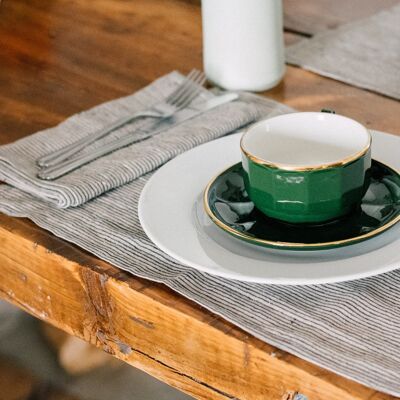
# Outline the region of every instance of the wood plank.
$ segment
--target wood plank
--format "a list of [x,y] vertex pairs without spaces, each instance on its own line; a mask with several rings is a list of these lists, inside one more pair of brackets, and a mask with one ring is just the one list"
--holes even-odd
[[[100,103],[133,92],[157,77],[175,68],[186,72],[193,67],[201,68],[201,33],[200,14],[198,8],[182,2],[151,0],[146,3],[142,0],[132,3],[120,1],[113,2],[114,10],[110,10],[109,1],[97,1],[96,14],[85,19],[84,14],[93,11],[83,2],[70,3],[65,1],[54,2],[51,11],[52,18],[47,17],[45,8],[48,3],[35,0],[28,2],[19,0],[4,3],[0,25],[0,143],[6,143],[60,122],[67,116]],[[304,71],[288,66],[288,73],[282,85],[266,94],[301,109],[317,109],[339,104],[338,110],[357,119],[361,113],[365,116],[362,121],[380,129],[399,132],[398,121],[399,103]],[[157,51],[148,51],[156,46],[165,52],[156,61]],[[127,28],[116,33],[114,25]],[[149,20],[159,20],[158,24],[148,24]],[[161,16],[177,15],[176,20]],[[164,30],[175,33],[163,35]]]
[[[233,326],[161,285],[133,277],[60,240],[29,222],[0,216],[0,234],[1,296],[54,325],[99,346],[117,357],[198,398],[280,399],[287,392],[297,390],[312,399],[386,400],[391,398],[337,376],[255,339]],[[194,67],[201,68],[201,28],[199,6],[178,0],[138,0],[134,2],[98,0],[96,6],[83,0],[43,2],[39,0],[16,0],[3,2],[0,23],[0,143],[6,143],[55,124],[71,114],[138,89],[157,77],[174,69],[186,72]],[[355,118],[370,127],[400,133],[399,102],[289,66],[284,80],[278,87],[264,94],[301,110],[316,110],[327,107]]]
[[400,102],[386,97],[327,78],[321,76],[298,68],[288,66],[284,80],[276,87],[269,91],[263,93],[267,96],[290,106],[301,111],[318,111],[324,108],[332,109],[341,114],[357,120],[368,128],[384,131],[398,135],[400,134],[400,120],[398,116],[400,112]]
[[342,24],[350,22],[370,16],[384,9],[399,3],[399,0],[354,0],[348,1],[342,0],[338,1],[324,0],[283,0],[284,10],[284,22],[285,28],[296,32],[300,32],[304,34],[311,35],[326,29],[333,29]]
[[[297,391],[314,400],[367,400],[379,395],[374,391],[340,377],[274,348],[250,336],[162,286],[153,284],[130,276],[121,276],[120,271],[24,221],[0,215],[0,260],[2,275],[0,282],[0,293],[2,297],[34,315],[101,348],[105,351],[199,399],[279,399],[291,391]],[[394,397],[379,394],[381,400],[388,400]]]

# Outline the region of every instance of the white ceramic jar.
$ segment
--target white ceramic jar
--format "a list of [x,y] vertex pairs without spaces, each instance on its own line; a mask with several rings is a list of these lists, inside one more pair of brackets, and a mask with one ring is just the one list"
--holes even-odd
[[262,91],[277,85],[283,76],[284,71],[283,14],[281,0],[202,0],[203,40],[203,56],[205,73],[210,81],[226,89],[235,90]]

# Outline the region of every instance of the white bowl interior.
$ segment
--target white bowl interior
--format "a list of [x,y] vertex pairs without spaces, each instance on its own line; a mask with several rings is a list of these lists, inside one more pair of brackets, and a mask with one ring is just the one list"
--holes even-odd
[[245,151],[260,159],[273,164],[303,167],[335,163],[355,155],[366,148],[370,141],[370,134],[363,125],[349,118],[334,114],[319,112],[303,112],[282,115],[259,122],[249,129],[243,136],[242,145]]

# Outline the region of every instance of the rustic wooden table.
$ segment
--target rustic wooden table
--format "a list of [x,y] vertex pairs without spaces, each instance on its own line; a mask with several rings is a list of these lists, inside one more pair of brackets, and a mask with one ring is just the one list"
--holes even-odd
[[[25,220],[0,215],[0,295],[33,315],[86,340],[138,368],[199,399],[273,399],[290,398],[289,391],[298,391],[312,400],[387,400],[393,398],[341,377],[262,342],[162,285],[134,277],[104,262]],[[75,1],[3,0],[0,10],[0,143],[7,143],[58,123],[68,116],[97,104],[135,91],[161,75],[176,69],[186,72],[194,67],[201,68],[201,26],[199,5],[197,0],[137,0],[130,2],[119,0]],[[370,127],[400,134],[400,102],[319,76],[295,67],[288,67],[286,76],[279,86],[264,94],[300,110],[316,110],[327,107],[351,116]],[[285,6],[286,43],[310,36],[320,30],[371,14],[397,0],[318,1],[306,0],[286,0]]]

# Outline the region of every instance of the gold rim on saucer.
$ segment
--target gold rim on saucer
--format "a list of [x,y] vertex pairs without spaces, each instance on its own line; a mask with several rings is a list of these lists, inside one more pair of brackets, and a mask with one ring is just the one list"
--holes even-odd
[[[231,168],[232,168],[232,165],[214,176],[207,185],[204,191],[203,198],[203,205],[207,215],[217,226],[232,235],[247,241],[270,247],[281,248],[291,248],[295,249],[310,248],[318,248],[342,246],[365,240],[378,235],[393,226],[400,221],[400,214],[392,220],[378,228],[365,234],[350,238],[336,241],[311,243],[291,242],[274,241],[256,238],[250,235],[236,230],[231,227],[216,217],[212,211],[208,202],[209,194],[209,190],[216,180],[219,177]],[[394,171],[398,175],[400,176],[400,172],[396,169],[388,166],[385,163],[375,160],[390,170]]]

